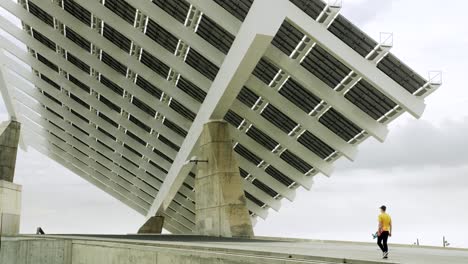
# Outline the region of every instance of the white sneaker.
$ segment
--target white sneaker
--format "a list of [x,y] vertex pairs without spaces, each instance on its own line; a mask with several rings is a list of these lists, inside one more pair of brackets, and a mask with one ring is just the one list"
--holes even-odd
[[383,259],[387,259],[388,257],[388,252],[384,252],[383,255]]

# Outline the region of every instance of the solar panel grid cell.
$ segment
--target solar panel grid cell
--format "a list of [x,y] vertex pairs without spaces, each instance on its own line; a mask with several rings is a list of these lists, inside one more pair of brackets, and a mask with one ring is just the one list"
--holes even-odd
[[190,5],[188,2],[179,0],[153,0],[153,3],[160,7],[160,8],[183,24],[185,23],[185,20],[190,7]]
[[273,105],[269,104],[262,110],[261,115],[266,119],[279,128],[288,135],[298,124],[286,115]]
[[90,73],[90,66],[85,63],[84,62],[73,55],[71,53],[67,52],[66,59],[71,63],[81,70],[88,74]]
[[151,127],[150,127],[143,122],[139,120],[139,119],[132,115],[129,115],[129,120],[136,125],[148,133],[152,132],[151,131]]
[[234,36],[217,24],[215,22],[205,15],[204,14],[198,25],[196,33],[219,50],[225,54],[227,54],[234,40]]
[[104,6],[108,8],[120,17],[133,26],[136,13],[136,9],[125,1],[126,0],[106,0],[104,4]]
[[427,82],[421,76],[412,70],[403,63],[395,56],[390,53],[386,56],[379,62],[378,67],[380,70],[386,74],[396,82],[406,89],[409,93],[413,93],[425,84]]
[[280,69],[272,63],[267,60],[268,59],[262,58],[254,69],[253,74],[255,76],[265,83],[265,84],[269,85]]
[[227,11],[240,20],[243,21],[247,15],[248,12],[254,0],[238,0],[234,1],[218,0],[214,0],[214,3],[215,2],[222,7]]
[[290,2],[291,2],[298,7],[315,20],[316,19],[317,19],[320,14],[324,9],[326,5],[323,1],[319,0],[290,0]]
[[264,203],[260,200],[251,194],[247,192],[245,192],[245,197],[250,200],[257,205],[261,207],[265,205],[265,203]]
[[306,173],[313,169],[313,167],[309,164],[290,151],[286,150],[281,153],[280,158],[285,161],[293,167],[297,169],[299,171],[305,174]]
[[279,30],[272,41],[272,44],[289,56],[292,53],[304,36],[304,34],[287,21],[285,20],[281,26]]
[[53,87],[57,89],[58,90],[60,90],[60,85],[59,85],[55,82],[53,81],[45,75],[43,73],[42,75],[41,73],[40,78],[49,84]]
[[117,94],[120,96],[123,96],[124,89],[119,86],[103,75],[101,75],[100,78],[100,82]]
[[376,89],[366,81],[362,79],[350,90],[346,93],[345,98],[350,101],[361,109],[374,119],[377,120],[387,113],[397,105],[394,102]]
[[177,87],[196,100],[201,103],[203,102],[206,96],[206,92],[201,89],[200,88],[181,76],[180,77],[177,83]]
[[89,86],[86,85],[73,76],[74,75],[69,74],[68,77],[69,80],[78,87],[85,91],[89,93],[90,91],[90,90]]
[[244,86],[239,93],[237,97],[237,99],[249,107],[253,107],[258,99],[259,99],[259,96],[254,93],[253,91],[248,88]]
[[33,29],[32,31],[33,33],[33,37],[40,42],[50,49],[54,51],[56,51],[56,44],[48,38],[43,35],[39,32]]
[[48,67],[57,72],[58,72],[58,66],[57,66],[53,63],[41,55],[42,54],[36,53],[37,57],[37,59]]
[[165,64],[152,55],[148,52],[144,50],[143,51],[141,55],[141,59],[140,59],[143,64],[151,69],[165,79],[167,78],[170,68],[170,67]]
[[100,112],[98,114],[99,117],[111,125],[116,128],[118,128],[119,125],[111,119],[107,117],[107,116]]
[[245,147],[242,144],[238,143],[234,148],[235,151],[243,157],[251,162],[256,165],[258,165],[262,160],[262,159],[250,151]]
[[252,182],[253,186],[254,185],[267,194],[272,197],[276,197],[278,194],[278,193],[267,185],[260,181],[261,180],[255,179]]
[[80,35],[74,31],[70,28],[69,27],[65,27],[65,35],[68,39],[72,41],[79,46],[88,52],[89,52],[91,47],[91,43]]
[[271,151],[279,144],[275,140],[254,126],[251,126],[246,133],[247,135],[253,139],[258,143],[266,148]]
[[319,122],[321,123],[332,131],[346,141],[350,140],[363,131],[363,130],[332,108],[330,108],[327,112],[320,117]]
[[126,53],[130,52],[131,44],[131,40],[126,37],[121,33],[117,30],[110,26],[106,24],[104,24],[103,31],[103,36],[110,41],[115,45],[126,52]]
[[[133,133],[129,130],[127,130],[126,133],[127,135],[136,141],[140,144],[144,146],[146,146],[147,143],[139,137]],[[140,155],[141,157],[141,154]]]
[[172,159],[166,155],[155,148],[153,150],[154,154],[155,153],[159,156],[161,157],[170,163],[173,163],[173,159]]
[[29,1],[28,0],[28,4],[29,12],[47,24],[52,27],[54,26],[54,21],[53,17],[39,7],[33,3]]
[[279,91],[280,94],[293,103],[305,112],[309,113],[322,101],[318,97],[314,95],[292,78],[289,78],[283,85]]
[[121,111],[121,108],[112,102],[112,101],[101,95],[100,94],[99,100],[109,107],[111,109],[118,113],[122,112]]
[[64,5],[64,10],[71,14],[72,15],[83,23],[90,27],[91,23],[91,13],[87,10],[74,1],[72,0],[65,0],[63,1]]
[[74,100],[75,101],[88,109],[90,108],[89,104],[88,104],[82,100],[78,97],[76,96],[72,93],[70,93],[70,98]]
[[179,126],[174,123],[166,118],[165,117],[163,124],[175,132],[179,135],[185,138],[187,135],[187,131],[186,131]]
[[176,100],[174,99],[172,99],[170,104],[169,106],[177,112],[186,118],[191,121],[194,121],[196,114],[194,113],[182,104]]
[[148,19],[148,22],[145,33],[146,35],[157,43],[162,46],[169,51],[169,52],[174,53],[177,47],[178,42],[179,42],[178,38],[173,35],[151,19]]
[[158,138],[159,140],[173,149],[177,151],[179,151],[180,147],[172,142],[168,139],[160,134],[159,133]]
[[136,84],[148,93],[153,96],[157,99],[160,99],[162,94],[162,91],[158,88],[153,85],[141,76],[138,76],[136,80]]
[[190,49],[186,57],[186,58],[185,62],[203,75],[209,79],[213,81],[215,78],[219,70],[219,67],[214,64],[201,55],[201,54],[192,48],[190,48]]
[[298,142],[305,146],[307,148],[311,151],[318,155],[320,158],[324,159],[333,153],[335,150],[328,145],[324,142],[308,131],[306,131],[298,138]]
[[118,61],[108,54],[106,52],[102,51],[101,58],[102,62],[103,62],[120,74],[125,76],[127,71],[127,67]]
[[294,181],[274,167],[275,166],[269,165],[265,170],[266,174],[267,173],[274,178],[284,185],[289,187],[290,186],[294,183]]
[[155,117],[156,113],[156,110],[151,107],[142,101],[137,98],[138,97],[133,97],[132,100],[132,104],[133,104],[149,115],[149,116],[154,117]]
[[313,49],[310,52],[305,58],[301,64],[303,67],[316,76],[325,83],[332,88],[336,87],[350,72],[351,70],[318,45],[315,45]]
[[340,39],[363,57],[367,56],[377,45],[378,43],[361,30],[355,26],[348,20],[342,15],[338,15],[334,21],[328,29],[330,32]]
[[241,124],[243,120],[243,118],[231,110],[228,110],[228,111],[225,116],[224,119],[225,120],[229,123],[235,127],[239,127]]

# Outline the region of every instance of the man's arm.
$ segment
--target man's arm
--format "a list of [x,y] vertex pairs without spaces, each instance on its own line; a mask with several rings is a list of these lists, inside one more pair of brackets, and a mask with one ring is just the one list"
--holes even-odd
[[390,218],[390,221],[389,228],[390,226],[389,231],[389,236],[391,236],[392,232],[392,222]]

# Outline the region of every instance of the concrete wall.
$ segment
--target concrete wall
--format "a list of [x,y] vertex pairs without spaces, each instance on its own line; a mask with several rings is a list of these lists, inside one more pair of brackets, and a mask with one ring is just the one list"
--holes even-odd
[[[22,237],[3,237],[1,242],[0,259],[0,264],[239,264],[243,263],[270,264],[309,263],[344,263],[340,261],[325,261],[321,259],[313,259],[309,260],[292,258],[289,254],[277,254],[269,252],[239,250],[226,248],[222,249],[216,249],[205,246],[192,246],[181,243],[163,243],[143,241],[107,240],[76,238],[54,238],[49,236],[41,238],[24,236]],[[345,262],[349,264],[358,262]]]
[[21,206],[21,194],[22,186],[6,181],[0,180],[0,234],[15,234],[19,233],[20,222]]

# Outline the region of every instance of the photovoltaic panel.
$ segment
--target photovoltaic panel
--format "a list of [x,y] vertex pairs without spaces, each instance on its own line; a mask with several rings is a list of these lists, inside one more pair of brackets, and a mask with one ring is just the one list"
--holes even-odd
[[322,115],[319,121],[321,123],[332,131],[346,141],[350,140],[363,131],[357,126],[334,109],[330,108],[326,113]]
[[232,1],[218,0],[214,0],[214,3],[215,2],[237,18],[243,22],[254,0],[242,0]]
[[234,36],[217,24],[215,22],[205,15],[203,15],[198,25],[196,33],[219,50],[225,54],[227,54],[234,40]]
[[325,83],[331,88],[335,87],[352,71],[317,44],[314,47],[305,58],[301,64],[303,67],[316,76]]
[[392,54],[390,53],[379,62],[378,67],[381,70],[396,82],[406,89],[409,93],[413,93],[424,85],[426,82],[424,79],[408,67]]
[[373,86],[363,79],[357,83],[351,90],[346,93],[345,98],[350,101],[361,109],[374,119],[376,120],[380,118],[394,108],[397,105],[391,100],[376,89]]

